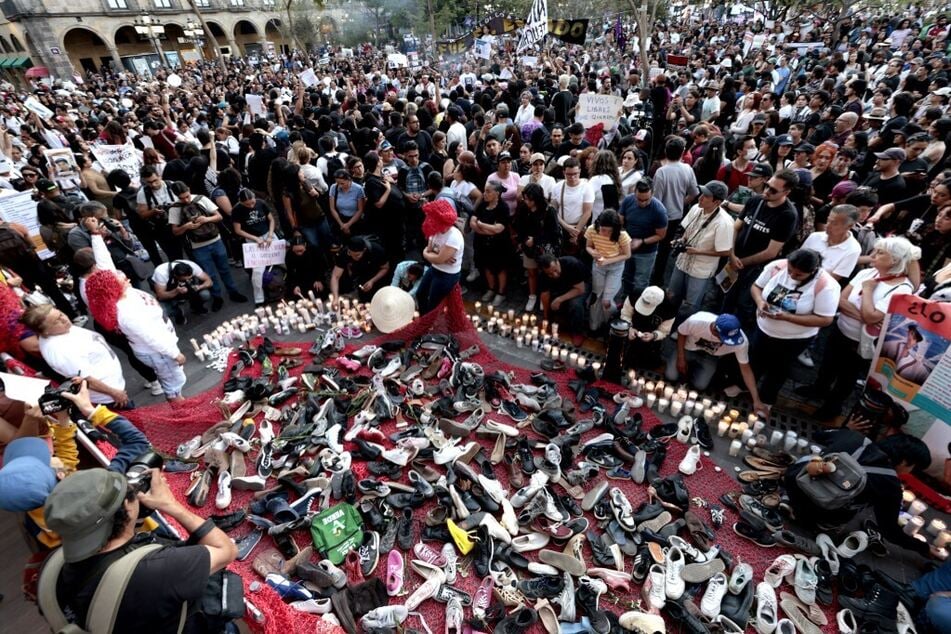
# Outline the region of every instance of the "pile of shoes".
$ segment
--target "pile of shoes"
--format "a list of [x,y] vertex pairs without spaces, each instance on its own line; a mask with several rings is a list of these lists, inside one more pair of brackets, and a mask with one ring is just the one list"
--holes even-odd
[[[805,631],[820,620],[830,578],[849,574],[852,620],[858,622],[875,612],[887,587],[844,562],[876,541],[870,531],[809,544],[783,528],[776,485],[789,457],[760,451],[751,454],[741,491],[720,498],[741,515],[733,531],[765,547],[780,543],[803,552],[803,556],[783,555],[757,584],[750,566],[721,547],[716,534],[725,521],[722,507],[690,497],[687,482],[704,469],[703,450],[713,446],[710,431],[703,419],[690,417],[644,430],[641,398],[629,393],[608,394],[594,385],[594,374],[581,372],[564,394],[548,374],[539,372],[520,384],[510,372],[488,370],[472,360],[479,347],[464,349],[448,334],[363,345],[346,354],[345,334],[332,328],[319,336],[299,377],[289,377],[290,366],[303,365],[300,349],[281,349],[268,341],[242,350],[227,379],[220,405],[225,420],[179,447],[179,460],[204,459],[187,499],[202,507],[217,484],[216,507],[227,510],[233,490],[253,492],[248,507],[217,519],[229,528],[250,524],[252,530],[237,540],[240,555],[293,609],[314,614],[349,631],[392,631],[421,616],[420,607],[430,601],[444,605],[445,631],[461,634],[464,628],[515,634],[537,623],[549,633],[665,632],[664,613],[690,632],[743,632],[748,625],[763,633]],[[362,523],[363,541],[337,564],[303,544],[314,515],[338,503],[351,504]],[[644,486],[648,500],[635,505],[626,494],[635,484]],[[676,442],[687,448],[679,462],[663,467]],[[775,594],[782,582],[790,582],[795,592]],[[260,377],[242,376],[259,365]]]

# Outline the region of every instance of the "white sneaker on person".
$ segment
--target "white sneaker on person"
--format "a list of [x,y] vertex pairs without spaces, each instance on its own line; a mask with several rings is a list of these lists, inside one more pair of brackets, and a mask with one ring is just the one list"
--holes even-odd
[[537,300],[537,295],[529,295],[525,307],[525,312],[534,312]]
[[732,385],[727,387],[723,391],[726,396],[730,398],[734,398],[747,390],[737,385]]
[[154,381],[145,383],[145,388],[149,390],[150,394],[154,396],[160,396],[164,394],[164,391],[159,380]]
[[492,301],[495,296],[495,295],[494,291],[490,289],[491,290],[488,290],[482,295],[481,300],[483,302],[492,302]]
[[801,354],[797,357],[797,361],[802,365],[809,368],[815,368],[815,362],[811,357],[808,350],[801,352]]
[[505,296],[501,294],[496,294],[493,300],[492,301],[493,306],[497,307],[502,305],[505,301]]
[[465,279],[465,283],[471,283],[475,281],[479,278],[479,272],[477,268],[473,267],[469,272]]

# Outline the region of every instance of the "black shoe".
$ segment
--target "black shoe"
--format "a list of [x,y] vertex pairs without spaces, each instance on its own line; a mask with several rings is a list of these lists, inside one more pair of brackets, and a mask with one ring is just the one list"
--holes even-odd
[[359,504],[358,509],[368,527],[374,530],[381,530],[386,523],[386,519],[376,504],[372,500],[367,500]]
[[850,609],[854,615],[864,621],[876,621],[883,625],[894,625],[896,620],[896,612],[899,601],[898,595],[879,584],[875,584],[872,589],[861,598],[840,595],[838,599],[842,609]]
[[712,436],[710,432],[709,426],[704,419],[699,417],[694,419],[693,428],[698,444],[703,448],[708,450],[713,448],[713,443]]
[[397,532],[399,525],[397,519],[387,519],[385,528],[381,534],[380,548],[381,552],[388,552],[393,549],[396,543]]
[[721,604],[720,614],[728,618],[742,629],[745,630],[750,619],[750,613],[754,598],[756,584],[750,582],[745,584],[743,588],[739,594],[726,593]]
[[518,609],[501,620],[495,627],[493,634],[521,634],[527,631],[538,619],[537,612],[532,608],[523,605]]
[[210,518],[218,528],[226,532],[233,529],[241,523],[246,516],[246,512],[243,510],[239,510],[226,515],[212,515]]
[[525,597],[532,599],[544,598],[549,599],[556,597],[564,590],[564,581],[562,576],[545,575],[541,575],[530,579],[522,580],[518,582],[518,588]]
[[478,540],[473,550],[473,565],[478,576],[482,578],[488,575],[491,568],[491,564],[494,558],[494,542],[487,530],[484,526],[479,526],[476,530]]
[[664,507],[658,502],[649,503],[645,502],[638,507],[637,510],[631,515],[636,525],[652,519],[658,516],[664,511]]
[[675,601],[668,601],[665,607],[666,612],[673,617],[676,622],[680,624],[682,632],[688,632],[691,634],[707,634],[711,631],[701,620],[685,607],[684,603],[689,600],[685,596],[680,599]]
[[404,508],[401,515],[397,521],[396,536],[397,543],[402,551],[408,551],[413,545],[415,540],[413,512],[411,508]]
[[614,555],[609,548],[607,548],[599,535],[591,529],[586,534],[587,539],[592,551],[592,558],[598,566],[609,568],[614,568],[616,563]]
[[583,583],[579,583],[576,592],[576,600],[581,606],[588,616],[593,630],[599,634],[607,634],[610,630],[610,622],[603,610],[598,609],[598,594],[592,590],[590,585]]
[[868,537],[868,550],[877,556],[882,557],[887,556],[888,550],[883,540],[881,533],[879,529],[873,520],[868,519],[863,522],[863,529]]
[[382,476],[386,476],[391,480],[400,480],[402,475],[402,471],[400,466],[387,461],[376,461],[372,462],[367,462],[367,468],[373,475]]
[[649,549],[646,544],[642,544],[638,549],[634,558],[633,567],[631,572],[632,580],[638,584],[643,584],[653,562]]
[[211,309],[214,313],[220,311],[223,306],[223,298],[220,296],[213,296],[211,304]]
[[242,294],[238,292],[229,292],[229,299],[234,302],[239,303],[243,303],[248,301],[248,298]]
[[645,481],[650,483],[658,479],[660,470],[666,457],[667,448],[662,446],[655,450],[646,461],[645,474]]
[[260,541],[263,535],[263,530],[255,529],[235,541],[236,546],[238,551],[237,558],[240,561],[247,559]]
[[822,558],[818,558],[814,567],[818,579],[818,583],[816,587],[816,597],[819,604],[826,606],[831,606],[833,599],[833,582],[834,578],[828,561]]
[[420,538],[425,541],[448,542],[452,542],[453,539],[446,525],[438,525],[436,526],[424,526],[420,532]]
[[734,524],[733,529],[736,534],[764,548],[770,548],[776,546],[776,541],[766,528],[759,528],[742,521]]

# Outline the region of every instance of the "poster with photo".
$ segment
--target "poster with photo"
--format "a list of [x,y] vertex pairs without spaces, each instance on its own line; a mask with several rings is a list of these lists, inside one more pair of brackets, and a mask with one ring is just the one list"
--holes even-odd
[[70,148],[60,148],[56,149],[49,149],[44,152],[49,168],[49,173],[52,179],[57,180],[68,179],[79,176],[79,169],[72,151]]
[[868,377],[868,386],[881,390],[907,410],[910,419],[903,430],[926,441],[931,451],[932,463],[929,472],[941,478],[945,459],[949,457],[948,445],[951,440],[951,355],[947,354],[951,339],[951,303],[930,301],[913,295],[897,295],[891,299],[887,315],[882,327]]

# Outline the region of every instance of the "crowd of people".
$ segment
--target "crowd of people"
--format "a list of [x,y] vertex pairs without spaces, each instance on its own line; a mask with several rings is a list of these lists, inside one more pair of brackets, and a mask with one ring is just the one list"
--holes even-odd
[[[920,13],[818,23],[755,25],[765,38],[757,49],[744,42],[745,26],[723,19],[722,8],[654,34],[651,69],[642,68],[637,53],[619,48],[613,24],[593,47],[545,43],[534,67],[523,66],[504,39],[488,61],[472,56],[433,58],[418,68],[392,67],[382,48],[326,49],[331,65],[318,68],[319,83],[305,86],[300,73],[314,61],[303,53],[185,65],[174,88],[165,69],[148,79],[107,67],[85,75],[82,85],[36,82],[26,91],[8,90],[0,107],[0,187],[34,194],[39,234],[53,257],[41,260],[27,226],[0,222],[0,312],[7,365],[61,380],[83,377],[91,403],[118,410],[134,407],[115,350],[121,350],[155,395],[177,402],[187,381],[176,327],[232,302],[260,306],[286,297],[353,295],[367,302],[382,286],[400,286],[427,312],[461,284],[471,300],[523,310],[560,323],[575,343],[606,336],[614,320],[629,324],[628,364],[664,371],[668,379],[750,396],[753,411],[767,419],[795,365],[820,366],[814,384],[797,386],[797,396],[817,406],[814,417],[827,422],[843,413],[870,365],[861,340],[882,323],[892,297],[906,293],[940,301],[951,299],[951,65],[946,18]],[[616,95],[624,103],[616,124],[585,127],[576,117],[580,95]],[[246,245],[268,248],[280,239],[288,245],[283,266],[243,268]],[[99,159],[98,146],[131,146],[139,169],[107,168]],[[43,155],[62,148],[72,150],[78,171],[68,179]],[[223,567],[230,553],[209,530],[212,572]],[[149,501],[180,514],[161,489]],[[23,102],[33,97],[54,113],[45,118]],[[17,425],[3,424],[3,443],[18,435]],[[134,513],[135,499],[111,505]],[[673,55],[686,55],[685,67],[670,64]],[[253,298],[240,292],[248,274]]]

